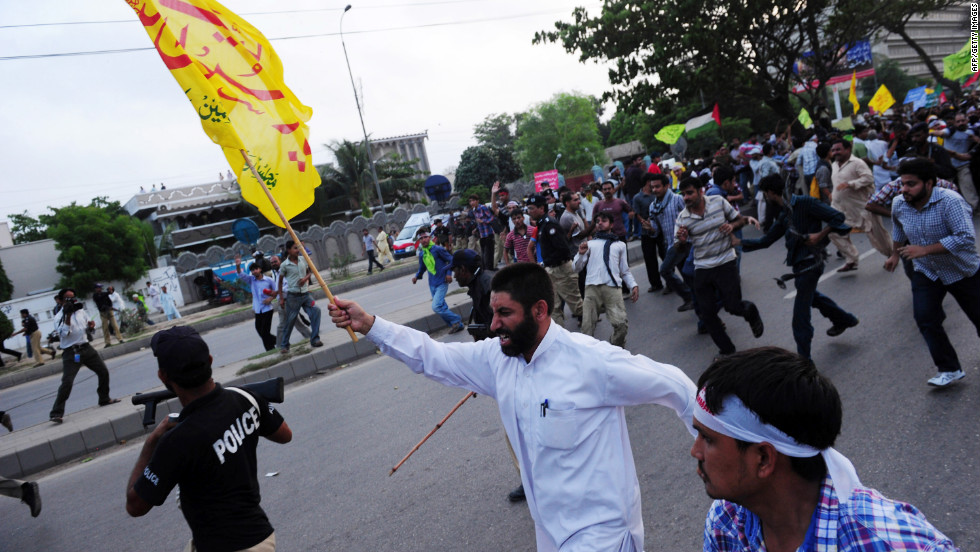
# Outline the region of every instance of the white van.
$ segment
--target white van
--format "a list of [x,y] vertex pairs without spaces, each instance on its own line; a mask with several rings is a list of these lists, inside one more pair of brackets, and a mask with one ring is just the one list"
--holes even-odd
[[431,227],[431,216],[426,212],[421,213],[416,213],[411,215],[400,232],[394,239],[393,255],[397,259],[417,255],[418,241],[416,234],[421,227]]

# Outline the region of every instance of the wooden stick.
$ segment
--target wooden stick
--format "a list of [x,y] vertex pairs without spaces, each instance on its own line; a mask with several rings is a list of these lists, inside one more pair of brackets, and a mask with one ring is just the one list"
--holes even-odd
[[476,392],[469,392],[465,397],[456,404],[453,408],[419,443],[415,445],[407,455],[390,470],[389,476],[393,475],[398,468],[404,463],[420,448],[422,444],[440,428],[455,412],[459,408],[470,398],[476,396]]
[[[286,229],[296,244],[301,244],[301,241],[296,234],[278,205],[264,181],[255,168],[244,149],[239,149],[242,155],[253,176],[257,179],[272,205],[282,221]],[[330,302],[336,304],[335,299],[313,262],[306,252],[305,247],[300,246],[300,251]],[[346,329],[353,342],[358,342],[358,338],[349,325]]]

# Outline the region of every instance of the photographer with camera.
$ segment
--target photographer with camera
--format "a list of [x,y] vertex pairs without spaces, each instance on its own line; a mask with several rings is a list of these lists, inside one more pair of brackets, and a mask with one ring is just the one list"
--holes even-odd
[[292,439],[291,430],[277,410],[261,397],[235,387],[224,388],[212,379],[212,358],[207,344],[193,328],[183,325],[155,333],[150,345],[159,367],[157,375],[163,384],[177,396],[183,408],[178,418],[166,417],[147,438],[130,476],[126,494],[126,511],[133,517],[143,516],[154,506],[162,505],[174,486],[179,484],[179,505],[192,533],[191,543],[186,550],[204,552],[245,550],[259,552],[275,551],[275,532],[261,506],[256,461],[256,450],[259,435],[282,445]]
[[55,402],[51,410],[49,418],[51,422],[58,424],[63,422],[65,405],[70,395],[75,377],[82,366],[89,367],[98,377],[98,403],[99,407],[120,402],[109,396],[109,372],[99,353],[88,343],[87,330],[94,329],[95,325],[84,308],[83,304],[76,298],[73,288],[61,289],[58,295],[61,305],[61,318],[56,325],[56,331],[60,338],[60,347],[63,352],[63,374]]
[[787,251],[786,264],[792,267],[794,283],[797,291],[793,309],[792,328],[799,355],[809,359],[814,330],[811,321],[811,308],[815,308],[834,324],[827,331],[827,335],[833,337],[858,324],[857,318],[837,305],[833,300],[817,291],[817,285],[824,268],[826,254],[824,250],[831,232],[844,236],[850,232],[850,228],[845,222],[845,214],[816,199],[802,195],[793,195],[787,200],[783,197],[784,183],[780,175],[769,175],[760,180],[758,187],[770,205],[779,208],[779,213],[772,217],[775,221],[765,235],[759,238],[742,240],[743,251],[748,252],[768,247],[785,235]]

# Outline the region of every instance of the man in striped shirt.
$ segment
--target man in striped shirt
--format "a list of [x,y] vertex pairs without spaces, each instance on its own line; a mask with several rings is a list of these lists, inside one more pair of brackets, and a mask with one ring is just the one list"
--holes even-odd
[[536,259],[531,259],[528,255],[528,244],[532,238],[530,230],[525,223],[523,213],[520,209],[516,209],[511,213],[511,218],[514,228],[508,235],[505,241],[505,247],[513,256],[515,262],[536,262]]
[[742,299],[739,273],[736,263],[736,253],[732,243],[732,233],[746,224],[746,219],[735,211],[728,201],[718,196],[706,196],[699,180],[695,178],[685,178],[678,185],[686,206],[677,216],[675,235],[680,253],[685,254],[693,246],[695,271],[694,282],[694,293],[699,298],[700,316],[722,356],[734,353],[736,349],[718,315],[719,305],[713,298],[720,297],[725,310],[733,315],[743,317],[750,324],[754,337],[761,337],[764,330],[763,322],[757,308],[753,303]]

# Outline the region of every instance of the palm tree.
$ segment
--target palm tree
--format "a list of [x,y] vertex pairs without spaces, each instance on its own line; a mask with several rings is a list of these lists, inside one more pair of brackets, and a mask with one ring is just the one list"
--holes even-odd
[[358,209],[362,204],[369,203],[369,192],[372,182],[370,168],[365,152],[361,146],[346,140],[327,145],[335,157],[336,165],[330,164],[324,165],[319,168],[320,174],[323,181],[328,203],[332,206],[341,208],[331,211]]
[[[334,155],[336,164],[329,164],[318,167],[324,185],[317,189],[323,191],[315,198],[321,213],[334,214],[343,211],[363,209],[371,205],[379,205],[366,152],[362,144],[344,140],[326,145]],[[421,190],[422,180],[415,177],[415,172],[410,163],[403,161],[396,154],[382,158],[376,162],[376,169],[383,196],[387,202],[393,201],[408,202],[415,199],[414,195]]]

